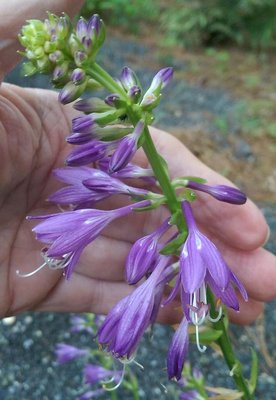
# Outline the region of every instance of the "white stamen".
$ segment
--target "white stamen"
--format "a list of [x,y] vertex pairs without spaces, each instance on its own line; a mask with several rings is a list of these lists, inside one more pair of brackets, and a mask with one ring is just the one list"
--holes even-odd
[[207,348],[206,346],[202,346],[200,345],[199,336],[199,328],[197,324],[196,327],[196,342],[198,350],[203,353],[204,352],[205,352]]
[[20,273],[20,271],[18,270],[16,270],[16,274],[20,277],[24,278],[29,277],[35,274],[45,267],[47,264],[47,262],[44,262],[43,264],[38,267],[38,268],[33,271],[29,273],[23,274],[25,273]]
[[117,389],[121,384],[123,381],[125,374],[126,368],[126,364],[123,364],[123,368],[122,373],[120,379],[116,385],[110,388],[104,386],[106,385],[103,384],[103,388],[107,391],[113,391]]
[[222,313],[222,307],[220,306],[217,317],[213,318],[209,315],[208,316],[208,320],[211,322],[217,322],[221,319]]
[[37,268],[35,270],[25,274],[20,272],[19,270],[16,270],[16,274],[20,277],[25,278],[33,276],[35,274],[41,270],[46,266],[47,266],[51,269],[64,269],[67,265],[71,255],[67,254],[63,255],[61,259],[52,258],[47,256],[45,251],[41,251],[41,255],[44,260],[44,263]]

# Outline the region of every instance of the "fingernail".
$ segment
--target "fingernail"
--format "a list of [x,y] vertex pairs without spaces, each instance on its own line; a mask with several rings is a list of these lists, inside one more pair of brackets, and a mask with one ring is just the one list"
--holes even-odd
[[268,242],[270,238],[271,234],[271,231],[269,225],[267,228],[267,235],[265,240],[263,244],[264,247]]

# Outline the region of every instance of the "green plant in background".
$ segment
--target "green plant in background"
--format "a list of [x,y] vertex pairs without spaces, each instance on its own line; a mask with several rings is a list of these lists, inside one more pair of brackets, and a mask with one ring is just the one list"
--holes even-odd
[[137,33],[147,22],[155,23],[155,31],[161,35],[160,43],[170,45],[181,45],[188,47],[234,43],[243,46],[248,46],[255,49],[276,47],[276,0],[198,0],[194,1],[186,0],[172,0],[168,2],[161,2],[157,0],[140,0],[133,2],[126,0],[86,0],[81,14],[87,16],[94,12],[100,13],[110,25],[121,26]]
[[93,13],[98,13],[104,17],[111,25],[118,26],[128,29],[134,33],[139,33],[139,27],[142,22],[153,21],[159,17],[159,8],[157,0],[138,0],[134,2],[127,0],[86,0],[83,8],[81,11],[81,15],[85,16],[89,16]]

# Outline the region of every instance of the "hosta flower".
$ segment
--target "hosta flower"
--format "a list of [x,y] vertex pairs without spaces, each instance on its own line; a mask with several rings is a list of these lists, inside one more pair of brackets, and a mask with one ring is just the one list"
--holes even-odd
[[167,358],[167,371],[169,379],[176,378],[178,381],[181,377],[182,372],[184,363],[187,356],[189,343],[188,322],[185,316],[182,320],[173,337],[168,351]]
[[84,356],[88,354],[88,350],[84,349],[80,349],[74,346],[68,345],[63,343],[59,343],[56,347],[55,353],[57,358],[57,362],[60,364],[63,364],[73,360],[79,357]]
[[186,186],[191,189],[202,191],[209,194],[218,200],[229,203],[234,204],[243,204],[245,203],[247,199],[245,194],[238,189],[236,188],[225,185],[214,185],[212,186],[201,183],[196,182],[189,180]]
[[109,194],[105,193],[93,192],[84,186],[82,182],[88,179],[101,175],[102,171],[92,168],[83,166],[81,167],[74,167],[59,168],[54,170],[53,173],[57,179],[70,185],[71,186],[64,187],[49,196],[48,200],[56,203],[60,205],[71,205],[79,207],[83,205],[89,205],[91,206],[97,202],[109,196]]
[[186,292],[191,294],[200,288],[204,281],[207,271],[208,271],[218,287],[220,287],[222,291],[228,286],[230,279],[230,270],[216,247],[209,239],[198,230],[193,216],[191,207],[189,201],[184,201],[182,204],[183,210],[186,217],[189,232],[181,252],[180,261],[180,271],[182,284]]
[[100,175],[87,179],[83,180],[83,185],[89,189],[96,192],[100,193],[117,194],[125,194],[135,196],[143,196],[147,195],[148,191],[130,186],[122,182],[118,179],[114,178],[107,174],[106,175],[102,170]]
[[137,240],[132,247],[127,257],[126,264],[126,279],[128,283],[133,284],[137,283],[149,270],[152,264],[156,259],[158,255],[158,242],[161,236],[168,230],[170,226],[167,219],[157,230],[150,234]]
[[[112,173],[112,176],[116,178],[123,179],[134,179],[141,178],[148,182],[149,183],[155,184],[156,182],[152,169],[148,168],[147,169],[131,163],[128,163],[125,167],[116,172]],[[108,173],[109,169],[110,157],[106,157],[98,161],[98,167],[102,170]]]
[[44,220],[33,229],[38,240],[48,245],[45,253],[46,259],[46,263],[50,266],[58,261],[59,263],[59,268],[65,268],[67,279],[71,275],[75,266],[79,259],[84,248],[90,243],[95,240],[104,228],[113,220],[131,213],[135,207],[147,206],[151,203],[148,201],[144,201],[127,206],[115,210],[107,211],[92,209],[83,209],[48,215],[32,217],[28,218],[38,218]]
[[150,324],[154,322],[161,301],[160,290],[160,286],[162,291],[166,282],[166,275],[165,270],[169,260],[167,257],[163,257],[160,262],[151,275],[143,284],[136,289],[128,296],[124,298],[114,306],[107,316],[105,321],[99,330],[98,335],[99,343],[109,351],[113,353],[116,357],[123,358],[129,358],[133,355],[142,336]]

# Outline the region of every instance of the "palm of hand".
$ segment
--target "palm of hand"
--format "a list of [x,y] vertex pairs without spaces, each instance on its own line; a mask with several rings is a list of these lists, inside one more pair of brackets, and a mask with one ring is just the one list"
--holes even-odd
[[29,279],[19,278],[16,273],[17,268],[22,272],[29,272],[41,263],[39,253],[40,245],[36,241],[31,231],[30,223],[25,218],[40,207],[41,213],[48,213],[50,206],[44,201],[48,194],[54,190],[54,182],[51,178],[51,170],[54,165],[61,164],[64,145],[64,132],[68,131],[69,126],[62,110],[57,104],[53,107],[54,96],[41,96],[39,91],[33,92],[7,85],[2,85],[0,101],[0,111],[2,124],[0,126],[1,148],[1,180],[2,184],[0,213],[2,238],[1,259],[1,281],[6,290],[1,292],[1,303],[0,314],[4,315],[8,313],[32,307],[47,296],[60,278],[60,274],[50,274],[47,279],[43,279],[46,270]]

